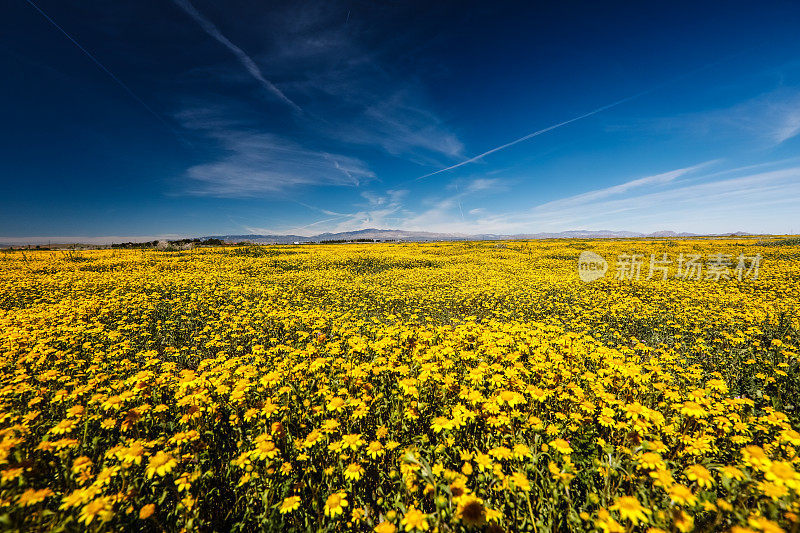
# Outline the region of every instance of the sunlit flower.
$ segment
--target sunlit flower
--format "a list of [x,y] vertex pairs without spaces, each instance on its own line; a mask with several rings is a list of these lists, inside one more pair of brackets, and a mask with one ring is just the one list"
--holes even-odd
[[688,487],[679,484],[675,484],[670,487],[668,491],[671,501],[680,505],[694,505],[697,501],[696,497]]
[[111,505],[107,498],[97,498],[83,506],[79,514],[79,522],[88,526],[91,523],[96,519],[104,522],[111,518]]
[[775,484],[783,486],[789,486],[795,488],[800,487],[800,477],[789,462],[783,461],[773,461],[770,465],[765,474],[765,478],[774,482]]
[[345,469],[343,473],[346,479],[352,481],[356,481],[362,477],[364,473],[364,468],[357,463],[350,463]]
[[407,511],[403,517],[401,523],[406,531],[427,531],[429,527],[427,516],[421,511],[412,506]]
[[290,513],[295,510],[299,508],[301,500],[299,496],[291,496],[284,499],[279,509],[280,514],[285,514]]
[[714,482],[710,472],[704,466],[695,464],[686,468],[685,473],[686,477],[691,481],[695,481],[700,487],[709,487],[713,486]]
[[516,488],[525,492],[529,492],[531,490],[531,486],[529,481],[527,477],[522,473],[518,472],[514,472],[511,476],[511,482]]
[[376,533],[396,533],[396,526],[392,523],[388,521],[384,521],[374,527],[373,531]]
[[29,489],[25,490],[19,497],[17,503],[22,507],[31,506],[44,501],[47,498],[54,495],[53,491],[48,488],[40,489],[41,490]]
[[567,455],[572,454],[573,450],[570,445],[566,440],[562,439],[555,439],[548,444],[561,454]]
[[648,522],[648,517],[646,516],[652,512],[648,509],[643,507],[638,500],[638,499],[632,496],[624,496],[616,499],[615,503],[609,509],[619,511],[622,520],[630,520],[634,525],[638,525],[641,522]]
[[744,479],[744,473],[739,469],[729,465],[727,465],[722,467],[721,471],[724,476],[732,479],[739,480]]
[[324,512],[326,516],[335,517],[343,513],[348,504],[346,492],[338,492],[330,495],[327,499],[324,508]]
[[169,473],[177,464],[177,462],[171,454],[160,451],[150,458],[146,471],[147,478],[149,479],[156,475],[159,476],[163,476]]

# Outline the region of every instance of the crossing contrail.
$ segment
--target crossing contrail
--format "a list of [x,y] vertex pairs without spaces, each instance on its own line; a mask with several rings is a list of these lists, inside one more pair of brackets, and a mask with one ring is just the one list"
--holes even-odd
[[[106,67],[92,54],[87,50],[31,0],[26,0],[28,4],[38,11],[46,20],[56,28],[104,72],[121,87],[135,100],[163,124],[172,132],[177,135],[170,124],[166,121],[146,103],[127,85]],[[178,136],[181,141],[185,141]]]
[[231,51],[252,77],[258,81],[262,86],[296,111],[302,113],[302,109],[264,76],[261,70],[252,58],[239,47],[229,40],[211,21],[206,18],[191,4],[189,0],[173,0],[173,2],[195,20],[208,35],[212,37]]

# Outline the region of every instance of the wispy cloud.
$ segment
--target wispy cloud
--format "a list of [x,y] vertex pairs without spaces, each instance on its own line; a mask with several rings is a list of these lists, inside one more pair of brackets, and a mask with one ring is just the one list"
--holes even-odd
[[681,177],[707,167],[718,161],[709,161],[688,167],[673,170],[649,176],[638,178],[616,185],[583,193],[543,204],[538,207],[542,208],[546,207],[555,209],[594,202],[606,198],[624,194],[632,190],[642,188],[666,185]]
[[732,107],[696,117],[702,126],[713,134],[718,134],[726,131],[741,131],[755,138],[762,139],[766,144],[779,145],[800,134],[800,90],[784,88],[760,96]]
[[[288,98],[266,79],[258,65],[282,79],[281,88],[308,102],[291,123],[280,122],[261,112],[257,104],[250,106],[241,98],[212,95],[197,99],[177,114],[184,127],[216,140],[224,151],[218,160],[189,168],[190,193],[221,196],[254,196],[304,185],[322,184],[355,186],[376,176],[361,159],[373,156],[371,149],[424,165],[441,164],[461,155],[464,146],[433,109],[421,82],[391,70],[379,57],[378,52],[358,40],[362,32],[354,31],[353,22],[346,29],[330,8],[319,6],[302,11],[302,17],[293,9],[277,8],[270,12],[270,21],[257,23],[265,37],[251,58],[224,35],[187,0],[173,0],[209,34],[232,51],[251,75],[281,99]],[[216,80],[229,84],[232,78],[216,71]]]
[[[738,231],[785,233],[800,228],[800,222],[795,207],[800,200],[800,168],[795,166],[764,171],[757,166],[735,168],[709,173],[699,172],[717,162],[709,162],[631,180],[615,186],[604,188],[510,212],[498,212],[496,203],[472,207],[486,199],[487,191],[502,191],[504,183],[483,183],[479,180],[461,184],[452,195],[428,199],[415,207],[376,193],[361,193],[368,202],[361,210],[319,225],[331,231],[347,231],[371,228],[428,231],[466,235],[483,234],[524,234],[582,229],[593,230],[621,230],[647,232],[666,230],[706,233]],[[472,203],[467,210],[460,205],[462,201]]]
[[245,127],[235,121],[224,118],[224,112],[218,112],[212,109],[202,109],[193,111],[185,111],[177,116],[185,126],[215,141],[223,154],[212,162],[192,166],[186,171],[187,183],[182,192],[192,195],[231,198],[261,197],[272,194],[282,194],[303,186],[346,186],[355,187],[376,177],[365,163],[356,158],[326,151],[310,149],[292,141],[276,135]]
[[333,232],[367,229],[400,229],[420,231],[436,231],[461,233],[465,234],[470,232],[470,228],[475,229],[465,217],[462,201],[472,198],[485,197],[490,192],[497,192],[505,189],[505,185],[499,179],[477,179],[455,181],[445,188],[456,192],[442,197],[433,197],[422,199],[420,207],[414,208],[405,204],[412,199],[408,190],[402,189],[386,191],[385,195],[363,190],[361,195],[367,202],[361,209],[339,220],[335,225],[329,226]]
[[228,131],[214,134],[228,154],[211,163],[197,165],[188,169],[187,174],[191,182],[186,192],[190,194],[219,197],[247,197],[262,196],[268,193],[281,193],[298,187],[312,185],[355,186],[375,176],[365,164],[358,159],[338,154],[313,151],[271,134]]
[[[628,190],[636,194],[608,195],[604,189],[536,206],[529,210],[510,213],[485,215],[475,222],[476,227],[490,227],[497,231],[516,233],[578,229],[611,229],[648,232],[666,229],[695,232],[718,232],[735,230],[785,232],[800,225],[794,206],[800,199],[800,167],[795,166],[766,172],[747,173],[733,178],[705,181],[700,177],[690,182],[674,181],[671,187],[642,187]],[[731,169],[731,174],[740,169]]]
[[[350,231],[362,229],[391,229],[402,227],[405,219],[414,214],[405,208],[403,203],[409,192],[408,190],[388,190],[383,195],[370,191],[361,191],[361,197],[365,199],[367,203],[354,204],[356,210],[343,216],[336,217],[330,220],[321,220],[314,223],[314,225],[326,223],[324,227],[326,231],[335,232]],[[336,220],[336,224],[330,224],[333,220]]]
[[350,216],[348,215],[340,215],[297,226],[291,227],[287,229],[271,229],[247,226],[246,229],[252,233],[263,235],[292,235],[309,236],[315,232],[317,227],[323,224],[328,224],[345,216]]
[[780,144],[800,134],[800,96],[787,107],[779,111],[781,117],[775,125],[772,131],[772,135],[776,144]]
[[440,165],[462,156],[464,147],[456,134],[438,113],[424,86],[417,77],[394,68],[386,59],[403,51],[390,49],[395,40],[383,41],[378,45],[362,40],[372,29],[358,26],[360,22],[351,20],[347,25],[342,25],[341,10],[332,5],[327,8],[318,6],[299,17],[295,10],[273,13],[283,27],[271,35],[275,43],[271,54],[263,59],[272,72],[292,72],[292,79],[283,84],[295,94],[302,95],[308,103],[304,105],[308,121],[304,124],[316,133],[351,145],[377,148],[389,154],[427,165]]
[[800,90],[787,87],[783,87],[746,100],[730,106],[700,112],[679,114],[674,116],[645,119],[635,119],[626,124],[610,126],[609,130],[630,130],[673,135],[682,134],[705,140],[724,141],[728,147],[733,143],[752,149],[774,148],[800,135]]
[[[422,100],[411,88],[397,90],[363,108],[350,122],[337,127],[339,138],[347,143],[378,146],[391,155],[418,155],[418,161],[428,163],[435,160],[426,157],[425,152],[450,158],[457,157],[463,152],[464,147],[455,134],[448,131],[439,117],[423,107]],[[368,100],[373,98],[365,95]]]
[[249,74],[271,93],[298,112],[302,112],[302,109],[270,81],[264,75],[261,70],[252,58],[239,47],[232,42],[209,20],[205,17],[187,0],[173,0],[174,3],[194,19],[206,33],[215,39],[231,51]]

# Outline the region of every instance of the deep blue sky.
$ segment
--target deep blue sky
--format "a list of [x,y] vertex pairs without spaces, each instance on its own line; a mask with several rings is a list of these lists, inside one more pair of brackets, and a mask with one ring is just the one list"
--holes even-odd
[[[36,5],[82,47],[83,51],[26,0],[4,0],[0,29],[0,114],[4,121],[0,136],[0,238],[111,237],[261,233],[313,233],[370,228],[391,228],[468,233],[522,233],[584,229],[800,233],[800,5],[796,2],[553,2],[549,4],[488,2],[295,2],[179,0],[66,2],[39,0]],[[497,147],[559,124],[563,124],[488,154]]]

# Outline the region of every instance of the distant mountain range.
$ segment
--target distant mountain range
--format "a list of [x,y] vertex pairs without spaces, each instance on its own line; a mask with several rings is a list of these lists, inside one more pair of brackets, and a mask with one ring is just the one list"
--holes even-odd
[[[263,244],[289,244],[297,242],[344,241],[354,241],[360,239],[369,239],[383,241],[406,241],[410,242],[429,241],[497,240],[526,239],[590,238],[666,238],[695,237],[703,235],[691,233],[678,233],[671,231],[661,231],[650,233],[623,231],[599,230],[595,231],[587,230],[579,230],[550,233],[508,234],[477,234],[443,233],[396,230],[365,229],[356,231],[333,233],[323,233],[311,236],[289,235],[260,235],[256,234],[238,235],[219,235],[209,236],[203,238],[216,238],[229,242],[247,242]],[[748,236],[753,234],[743,232],[727,233],[723,236]]]
[[[757,234],[742,232],[719,234],[678,233],[671,231],[659,231],[650,233],[604,230],[577,230],[560,232],[517,234],[478,234],[444,233],[399,230],[365,229],[356,231],[332,233],[327,232],[311,236],[293,235],[266,235],[262,234],[212,235],[198,238],[202,240],[213,238],[231,243],[248,242],[255,244],[286,244],[328,241],[353,241],[362,240],[411,242],[444,241],[537,239],[596,238],[667,238],[719,236],[752,236]],[[112,243],[130,242],[143,242],[164,239],[164,237],[117,237],[104,237],[10,238],[0,241],[0,247],[41,245],[56,248],[63,248],[79,244],[86,247],[104,247]],[[179,237],[165,238],[171,240],[180,239]]]

